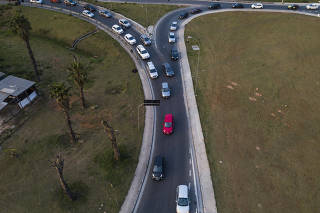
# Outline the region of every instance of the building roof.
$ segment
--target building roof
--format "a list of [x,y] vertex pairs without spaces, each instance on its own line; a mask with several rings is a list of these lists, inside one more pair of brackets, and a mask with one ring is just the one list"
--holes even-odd
[[26,90],[33,86],[35,83],[35,82],[27,80],[10,75],[11,76],[8,76],[2,80],[0,82],[0,93],[3,93],[14,96],[17,96],[24,92]]
[[4,101],[9,95],[10,94],[0,92],[0,103]]

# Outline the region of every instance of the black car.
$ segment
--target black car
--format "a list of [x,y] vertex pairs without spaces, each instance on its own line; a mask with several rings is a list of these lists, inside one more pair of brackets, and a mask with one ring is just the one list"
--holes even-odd
[[212,3],[214,4],[210,4],[208,7],[208,9],[217,9],[221,8],[221,5],[216,3]]
[[178,60],[179,58],[179,54],[177,49],[176,48],[172,48],[171,51],[171,60]]
[[71,0],[64,0],[65,5],[68,6],[76,6],[77,4],[75,1]]
[[84,6],[84,9],[90,11],[91,12],[95,12],[96,10],[96,8],[91,5],[88,4]]
[[178,18],[180,19],[184,19],[188,17],[188,12],[183,12],[185,13],[180,14]]
[[243,8],[243,5],[239,3],[236,3],[232,5],[232,8]]
[[163,65],[162,63],[162,68],[164,73],[167,77],[171,77],[174,76],[174,72],[169,63],[164,63]]
[[297,10],[299,7],[300,6],[295,4],[291,4],[289,5],[288,6],[288,10]]
[[158,181],[159,181],[164,178],[164,158],[160,156],[156,156],[154,162],[154,164],[152,172],[152,179]]
[[193,9],[189,12],[192,14],[194,14],[202,12],[202,10],[198,8],[194,9]]
[[140,38],[141,42],[145,45],[147,46],[151,45],[151,40],[147,35],[143,34],[140,36]]

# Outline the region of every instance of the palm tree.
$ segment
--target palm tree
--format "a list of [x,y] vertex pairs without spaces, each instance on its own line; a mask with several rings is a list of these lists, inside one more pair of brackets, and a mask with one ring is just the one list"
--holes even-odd
[[104,128],[106,133],[112,144],[112,146],[114,154],[114,158],[117,162],[119,160],[120,156],[120,152],[116,141],[115,132],[113,128],[109,125],[107,121],[102,120],[101,123]]
[[84,109],[86,105],[85,104],[85,100],[83,91],[84,85],[84,84],[88,82],[88,75],[86,70],[83,66],[79,61],[75,55],[74,58],[73,62],[69,68],[67,69],[69,73],[69,77],[79,89],[81,102],[82,104],[82,108]]
[[9,26],[12,32],[18,35],[21,39],[25,41],[28,51],[30,58],[32,62],[37,80],[38,81],[40,81],[40,75],[37,66],[36,61],[33,54],[30,44],[29,39],[31,27],[30,23],[26,17],[22,14],[20,10],[17,10],[15,15],[12,16],[9,23]]
[[70,87],[68,87],[62,82],[57,82],[50,85],[50,96],[55,99],[60,109],[64,112],[66,123],[68,127],[71,140],[72,144],[76,142],[76,140],[75,134],[72,128],[69,111],[70,109],[69,102],[69,98],[70,94],[69,93]]
[[65,193],[72,201],[76,199],[75,198],[72,193],[67,183],[64,178],[63,174],[64,164],[64,160],[61,154],[60,153],[56,156],[56,160],[54,162],[50,162],[53,164],[51,166],[55,168],[58,174],[60,184],[62,188]]

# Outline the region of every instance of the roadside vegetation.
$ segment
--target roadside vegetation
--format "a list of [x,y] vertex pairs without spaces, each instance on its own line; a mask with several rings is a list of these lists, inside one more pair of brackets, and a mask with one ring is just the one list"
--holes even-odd
[[[257,212],[262,213],[289,213],[293,212],[310,213],[320,209],[319,179],[320,173],[319,143],[320,137],[320,96],[319,49],[320,43],[319,18],[292,14],[241,12],[226,12],[196,18],[186,26],[185,40],[189,39],[187,50],[197,95],[197,102],[199,109],[216,197],[218,212],[223,213]],[[197,69],[198,53],[190,47],[199,43],[201,50]],[[196,80],[198,75],[198,85]]]
[[[25,41],[10,31],[9,24],[10,17],[15,14],[15,9],[20,9],[31,25],[29,40],[38,68],[40,76],[40,81],[37,85],[40,95],[36,102],[28,107],[13,120],[11,124],[17,126],[9,137],[0,137],[1,150],[0,155],[0,200],[1,212],[50,212],[54,213],[63,212],[75,212],[79,213],[96,212],[118,212],[128,191],[138,160],[143,127],[138,133],[137,126],[137,107],[143,100],[143,93],[141,84],[138,74],[131,72],[135,67],[131,59],[118,43],[106,34],[100,31],[88,38],[81,41],[75,50],[70,49],[72,44],[75,39],[96,29],[93,25],[70,16],[41,9],[5,6],[0,6],[0,70],[8,75],[13,75],[30,80],[36,80],[34,68],[29,56]],[[65,114],[61,110],[68,110],[70,119],[76,140],[72,143],[66,123]],[[140,113],[140,125],[143,125],[143,113]]]
[[93,0],[88,0],[87,2],[93,3],[93,4],[101,6],[123,15],[137,22],[142,25],[142,26],[147,27],[150,25],[155,25],[158,20],[164,15],[169,12],[176,9],[180,8],[180,6],[172,5],[151,4],[147,4],[125,3],[105,2],[101,2]]

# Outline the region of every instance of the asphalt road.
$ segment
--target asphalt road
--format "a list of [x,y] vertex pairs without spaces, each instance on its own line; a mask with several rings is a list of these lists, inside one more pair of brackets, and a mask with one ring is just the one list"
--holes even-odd
[[[162,181],[158,182],[154,182],[151,178],[152,172],[149,172],[141,198],[135,210],[139,213],[168,213],[175,212],[175,199],[176,187],[181,184],[190,185],[191,207],[190,212],[196,212],[197,203],[196,202],[193,173],[191,161],[190,147],[189,130],[187,116],[185,108],[179,61],[170,61],[170,51],[174,45],[168,43],[168,39],[169,27],[172,21],[178,21],[178,15],[183,11],[190,11],[190,8],[184,8],[165,17],[159,22],[155,33],[157,41],[153,41],[152,45],[146,47],[151,56],[151,60],[155,65],[159,74],[159,78],[151,81],[156,99],[160,99],[161,103],[157,110],[157,129],[155,137],[155,141],[153,157],[160,155],[164,157],[166,162],[165,174],[166,178]],[[174,133],[169,136],[162,134],[162,124],[164,116],[168,113],[173,113],[175,124]],[[209,2],[180,0],[170,0],[169,3],[176,4],[194,4],[203,10],[207,10],[207,6]],[[165,81],[168,82],[171,88],[172,96],[167,100],[161,99],[161,83]],[[175,72],[175,76],[171,78],[165,77],[160,65],[165,62],[169,62]],[[84,7],[80,6],[73,6],[75,7],[66,6],[62,3],[52,3],[48,0],[44,0],[45,4],[72,10],[81,13]],[[100,17],[96,11],[94,19],[100,21],[111,28],[112,24],[118,24],[118,20],[111,18]],[[144,0],[126,0],[126,2],[149,3],[168,3],[168,0],[156,0],[152,1]],[[287,6],[272,4],[268,5],[264,4],[264,9],[287,10]],[[138,43],[132,47],[135,52],[135,46],[142,43],[139,40],[140,34],[131,28],[125,30],[125,33],[130,33],[137,39]],[[220,2],[222,9],[231,8],[231,3],[226,3]],[[249,8],[251,4],[244,4],[244,8]],[[298,11],[305,11],[303,7]],[[316,11],[307,11],[311,13]]]

